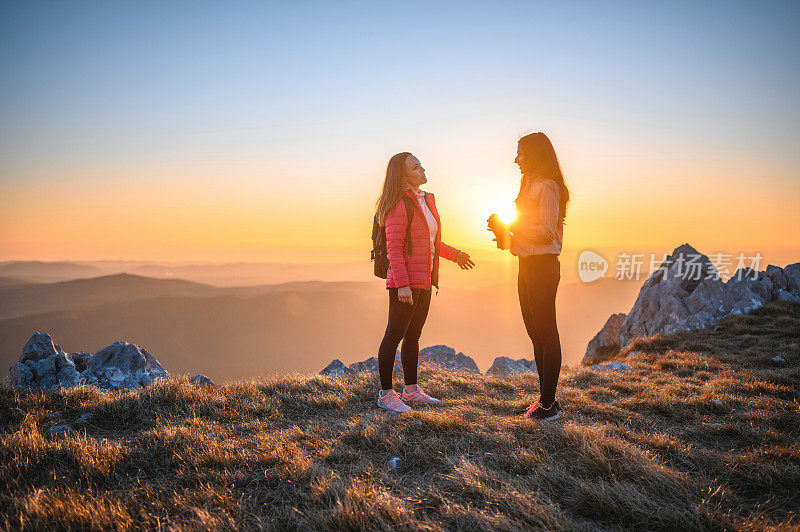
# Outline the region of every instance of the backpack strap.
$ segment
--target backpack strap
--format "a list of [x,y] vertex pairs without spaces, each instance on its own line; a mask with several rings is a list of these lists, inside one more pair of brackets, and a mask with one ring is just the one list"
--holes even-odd
[[408,265],[408,257],[410,257],[412,249],[411,238],[411,223],[413,219],[414,213],[414,209],[413,204],[411,199],[406,196],[403,196],[407,217],[406,240],[407,244],[406,265]]

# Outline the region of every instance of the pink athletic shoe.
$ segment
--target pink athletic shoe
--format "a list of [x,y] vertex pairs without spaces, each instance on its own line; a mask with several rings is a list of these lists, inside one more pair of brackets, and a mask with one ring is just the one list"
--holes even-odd
[[409,394],[403,389],[402,395],[402,399],[407,402],[415,402],[429,404],[441,404],[441,401],[439,399],[433,398],[426,394],[422,389],[418,387],[417,390]]
[[381,408],[385,409],[391,412],[401,414],[410,411],[411,409],[408,405],[404,404],[396,392],[392,390],[383,395],[381,389],[378,396],[377,405]]

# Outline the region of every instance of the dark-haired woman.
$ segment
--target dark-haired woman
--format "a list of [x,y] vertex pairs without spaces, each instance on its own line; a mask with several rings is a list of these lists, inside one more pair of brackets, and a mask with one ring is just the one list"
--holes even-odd
[[[385,180],[376,207],[378,223],[385,228],[387,253],[389,264],[386,283],[389,296],[388,324],[378,353],[381,388],[377,402],[378,406],[395,413],[403,413],[409,410],[408,402],[436,404],[441,402],[427,394],[417,385],[417,372],[420,336],[429,310],[432,285],[438,288],[439,256],[454,261],[463,269],[471,269],[474,265],[469,255],[443,243],[441,239],[441,223],[433,194],[422,192],[419,187],[427,181],[424,169],[417,158],[407,151],[393,156],[388,163]],[[393,389],[392,378],[396,350],[402,339],[401,356],[405,386],[400,397]],[[410,227],[411,255],[407,253],[408,247],[406,241],[408,218],[404,197],[410,198],[414,209]]]
[[548,137],[542,132],[527,135],[519,140],[515,162],[519,165],[522,175],[519,192],[516,199],[517,219],[506,228],[495,214],[488,219],[489,229],[495,233],[498,248],[506,249],[519,258],[518,293],[525,328],[533,344],[534,355],[540,384],[540,397],[527,410],[523,416],[538,420],[556,419],[563,413],[555,397],[562,359],[560,340],[556,320],[555,298],[560,278],[560,263],[558,257],[561,251],[563,238],[563,226],[569,195],[554,149]]

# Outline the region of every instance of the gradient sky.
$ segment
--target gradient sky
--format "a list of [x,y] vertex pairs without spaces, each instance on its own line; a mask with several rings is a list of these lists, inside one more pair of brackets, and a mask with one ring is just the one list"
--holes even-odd
[[520,177],[513,162],[518,136],[540,130],[551,136],[573,195],[564,236],[566,248],[673,248],[686,240],[704,252],[800,247],[800,3],[592,2],[419,2],[152,3],[138,2],[3,2],[0,16],[0,260],[89,260],[332,261],[365,258],[374,205],[389,156],[408,149],[421,159],[442,215],[445,241],[482,257],[493,250],[483,224],[490,211],[511,203]]

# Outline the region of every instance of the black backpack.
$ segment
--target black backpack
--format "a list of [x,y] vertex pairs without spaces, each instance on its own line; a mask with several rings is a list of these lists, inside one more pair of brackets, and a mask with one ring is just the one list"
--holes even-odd
[[[373,247],[371,251],[371,260],[374,261],[374,275],[385,280],[388,274],[389,264],[387,253],[385,228],[379,225],[376,212],[373,223],[372,234],[372,241]],[[406,231],[406,240],[407,244],[406,265],[408,264],[408,258],[411,254],[411,224],[414,214],[414,207],[410,198],[403,196],[408,221]]]

